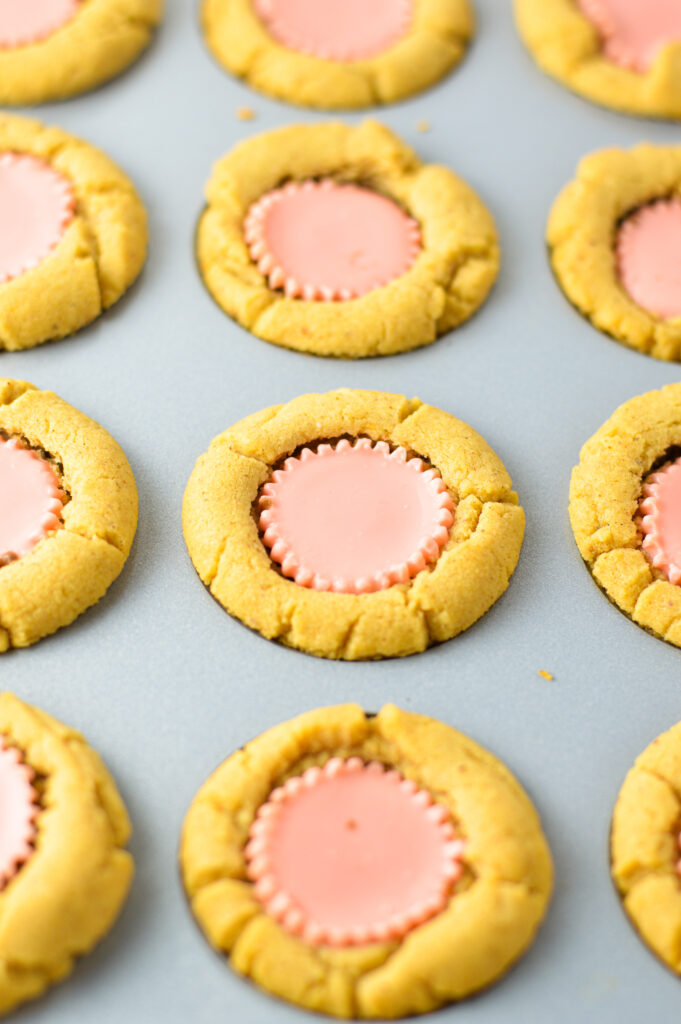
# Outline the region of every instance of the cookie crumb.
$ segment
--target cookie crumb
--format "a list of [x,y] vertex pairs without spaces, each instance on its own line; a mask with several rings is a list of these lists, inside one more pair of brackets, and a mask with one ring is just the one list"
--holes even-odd
[[256,117],[256,112],[252,108],[245,106],[238,108],[236,112],[237,119],[241,121],[253,121]]
[[422,133],[428,132],[431,128],[431,123],[427,120],[420,120],[417,124],[417,130]]
[[538,675],[544,679],[548,681],[553,681],[554,677],[551,673],[545,670],[538,670]]

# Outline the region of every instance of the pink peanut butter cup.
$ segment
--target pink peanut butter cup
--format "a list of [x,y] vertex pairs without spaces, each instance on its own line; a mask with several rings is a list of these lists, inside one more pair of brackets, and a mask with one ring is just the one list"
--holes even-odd
[[272,560],[280,564],[282,573],[302,586],[318,590],[360,594],[384,589],[398,583],[405,583],[437,559],[449,536],[454,506],[439,473],[418,458],[409,458],[404,447],[391,451],[388,443],[361,438],[352,445],[345,438],[335,445],[321,444],[314,450],[305,447],[298,457],[290,457],[263,487],[259,503],[261,511],[259,523]]
[[385,285],[407,272],[422,251],[419,225],[393,201],[369,189],[351,184],[339,184],[329,179],[289,184],[266,194],[250,208],[244,223],[244,235],[252,258],[272,289],[283,289],[287,297],[329,301],[354,299]]
[[604,54],[611,61],[627,69],[643,73],[648,71],[663,48],[667,45],[681,41],[681,4],[676,0],[576,0],[583,13],[592,23],[602,37]]
[[16,439],[6,440],[0,437],[0,565],[29,553],[47,535],[60,527],[64,496],[60,488],[56,474],[47,461],[30,449],[22,447]]
[[8,49],[39,42],[46,38],[69,21],[80,9],[80,0],[0,0],[0,49]]
[[644,483],[643,496],[639,509],[642,515],[641,526],[643,533],[642,547],[653,566],[661,571],[672,584],[681,584],[681,457],[649,476]]
[[0,283],[8,281],[37,266],[59,242],[74,216],[75,200],[71,185],[66,178],[52,169],[47,163],[33,156],[4,151],[0,156]]
[[390,48],[408,32],[413,17],[413,0],[315,0],[254,0],[256,12],[272,37],[286,48],[318,58],[343,62],[352,62],[372,57]]
[[18,871],[19,867],[29,859],[33,852],[33,843],[36,833],[35,822],[38,812],[38,795],[32,784],[34,771],[24,763],[18,750],[8,745],[0,738],[0,888],[4,887]]
[[349,759],[333,758],[322,767],[313,767],[274,790],[256,815],[246,849],[249,878],[255,882],[255,893],[269,914],[289,932],[314,945],[351,946],[398,939],[445,908],[455,882],[461,877],[465,843],[457,837],[446,808],[397,772],[355,757]]
[[633,301],[652,314],[662,319],[681,317],[681,198],[655,200],[626,218],[619,230],[616,247],[617,265],[621,283]]

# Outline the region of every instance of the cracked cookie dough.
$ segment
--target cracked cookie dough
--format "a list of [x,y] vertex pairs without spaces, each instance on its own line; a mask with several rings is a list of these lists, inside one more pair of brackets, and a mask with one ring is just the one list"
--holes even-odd
[[[133,857],[123,849],[132,832],[125,806],[103,762],[80,734],[7,692],[0,695],[0,780],[4,867],[0,897],[0,1015],[41,994],[47,987],[63,979],[73,969],[76,958],[88,952],[110,930],[127,895],[133,875]],[[14,834],[14,851],[7,844],[7,833]]]
[[681,114],[681,13],[675,0],[653,0],[645,4],[633,0],[515,0],[515,15],[519,33],[541,69],[584,97],[607,107],[642,116],[680,119]]
[[681,801],[679,797],[679,781],[681,777],[681,722],[655,739],[639,757],[625,779],[614,810],[611,838],[612,876],[623,901],[623,905],[638,933],[650,948],[677,974],[681,973],[678,937],[681,927],[681,895],[679,830],[681,818]]
[[147,235],[146,212],[130,180],[106,155],[88,144],[64,132],[24,118],[0,115],[0,206],[4,233],[0,243],[0,349],[23,349],[66,336],[88,324],[119,299],[137,277],[146,257]]
[[0,653],[12,647],[26,647],[70,622],[100,599],[122,570],[132,544],[137,522],[137,492],[131,469],[121,448],[102,427],[49,391],[39,391],[30,383],[0,377]]
[[[502,462],[471,427],[445,412],[396,394],[343,389],[328,393],[305,395],[249,416],[215,438],[195,466],[186,489],[183,506],[184,535],[193,564],[209,591],[229,613],[262,635],[318,656],[351,660],[410,655],[456,635],[477,621],[505,591],[520,554],[525,517]],[[444,493],[449,498],[424,523],[393,512],[402,505],[381,500],[381,493],[339,476],[334,497],[322,506],[324,517],[295,534],[295,508],[283,508],[290,539],[333,541],[316,552],[305,549],[292,559],[284,546],[269,534],[266,514],[272,501],[271,485],[285,477],[295,454],[303,466],[330,461],[311,457],[329,441],[338,448],[349,440],[356,446],[359,438],[375,442],[376,457],[390,453],[394,462],[413,456],[414,479],[433,470],[429,485],[435,497]],[[388,533],[395,541],[383,566],[355,565],[335,573],[334,564],[305,565],[312,558],[337,558],[339,552],[365,541],[370,550]],[[356,496],[358,510],[351,528],[341,514],[348,489]]]
[[[668,474],[681,448],[681,384],[673,384],[625,402],[581,449],[579,465],[573,470],[570,492],[570,520],[579,550],[594,578],[610,599],[635,622],[659,637],[681,647],[681,587],[670,579],[675,542],[673,532],[680,521],[679,505],[673,491],[673,477],[670,491]],[[656,485],[664,488],[661,501],[649,490]],[[659,507],[666,504],[660,529],[654,528],[659,517]],[[653,552],[647,536],[657,536]]]
[[404,99],[433,85],[459,63],[474,33],[474,16],[470,0],[373,0],[369,6],[362,0],[333,0],[322,5],[308,0],[204,0],[201,12],[203,32],[208,46],[221,65],[262,92],[295,104],[329,110],[360,108]]
[[[422,164],[414,152],[384,126],[370,120],[355,128],[334,122],[283,128],[245,140],[216,164],[206,190],[207,206],[199,222],[197,245],[198,263],[206,286],[221,308],[256,336],[278,345],[318,355],[354,358],[391,354],[426,345],[468,319],[485,300],[498,274],[499,250],[493,218],[472,190],[448,168]],[[380,271],[370,260],[379,256],[365,250],[361,260],[373,268],[359,297],[322,287],[291,287],[301,283],[283,273],[273,279],[274,258],[262,248],[263,219],[280,189],[292,200],[291,189],[299,185],[298,204],[307,196],[314,199],[315,182],[326,181],[327,196],[349,191],[334,186],[355,185],[367,201],[372,197],[415,221],[419,238],[405,226],[403,266],[388,274],[382,259]],[[316,231],[312,217],[306,225],[310,253],[304,268],[328,257],[330,235]],[[361,259],[349,239],[345,273]],[[275,242],[281,243],[281,224],[272,226]],[[380,236],[367,230],[370,237],[361,242],[368,247]],[[342,230],[337,224],[333,236],[341,248]],[[299,205],[291,217],[292,226],[301,209]]]
[[[268,992],[310,1010],[345,1018],[396,1018],[429,1012],[484,988],[505,973],[531,942],[546,910],[553,882],[550,853],[533,804],[506,767],[472,740],[441,722],[387,705],[376,715],[368,715],[354,703],[314,710],[270,729],[227,759],[201,787],[186,816],[180,849],[181,871],[192,911],[211,944],[229,957],[231,967]],[[425,910],[411,901],[440,877],[436,897]],[[340,862],[315,832],[315,822],[345,850]],[[322,918],[339,922],[333,929],[313,924]],[[353,919],[366,917],[371,927],[351,927]],[[406,816],[410,824],[408,836],[401,836]]]
[[598,328],[631,348],[663,360],[681,360],[681,280],[677,270],[681,247],[677,237],[681,216],[681,146],[665,147],[643,144],[628,150],[610,149],[592,153],[580,161],[576,178],[563,190],[552,208],[546,232],[552,265],[560,285],[569,300]]
[[88,91],[116,76],[130,65],[148,45],[162,14],[163,0],[52,0],[50,4],[11,0],[0,0],[0,105],[28,105],[66,98]]

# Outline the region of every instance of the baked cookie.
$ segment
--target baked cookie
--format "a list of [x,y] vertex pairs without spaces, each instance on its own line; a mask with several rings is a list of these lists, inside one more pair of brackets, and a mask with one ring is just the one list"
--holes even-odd
[[599,104],[629,113],[659,118],[681,118],[681,8],[676,0],[572,0],[515,0],[516,23],[523,40],[541,68],[574,91]]
[[71,334],[89,323],[119,299],[137,277],[146,257],[147,235],[146,212],[129,178],[102,152],[63,131],[26,119],[0,115],[0,217],[3,227],[0,237],[0,349],[23,349]]
[[599,329],[632,348],[662,360],[681,360],[681,158],[681,146],[665,147],[642,144],[628,151],[609,149],[590,154],[580,162],[576,179],[565,188],[552,207],[546,234],[553,268],[566,297]]
[[217,163],[206,190],[207,206],[198,225],[197,257],[206,286],[222,309],[257,336],[278,345],[324,356],[358,357],[391,354],[426,345],[469,318],[484,301],[498,273],[499,252],[494,221],[473,191],[447,168],[422,164],[413,151],[384,126],[370,120],[355,128],[335,122],[288,127],[254,137],[242,143]]
[[623,901],[624,908],[644,941],[675,973],[681,973],[681,958],[677,938],[681,929],[681,853],[679,839],[681,816],[681,722],[653,741],[639,757],[625,779],[614,810],[611,839],[612,875]]
[[0,1015],[38,995],[71,972],[76,958],[88,952],[111,928],[126,897],[133,876],[133,857],[123,849],[131,833],[128,815],[114,782],[100,758],[78,733],[7,692],[0,695],[0,917]]
[[673,384],[625,402],[582,448],[579,465],[573,470],[570,495],[570,519],[579,549],[594,577],[610,599],[634,621],[656,635],[681,647],[681,468],[677,462],[681,449],[681,384]]
[[130,65],[147,46],[162,15],[163,0],[0,0],[0,105],[28,105],[66,98],[92,89],[117,75]]
[[469,0],[374,0],[369,4],[359,0],[219,0],[203,0],[202,25],[207,44],[219,63],[260,91],[295,104],[329,110],[360,108],[397,101],[431,87],[460,61],[474,32],[473,10]]
[[505,590],[518,559],[524,531],[524,515],[502,462],[475,431],[446,412],[399,395],[342,389],[331,393],[306,395],[249,416],[215,438],[195,466],[185,492],[183,510],[184,535],[197,574],[227,611],[263,635],[318,656],[351,660],[409,655],[457,635],[481,617]]
[[530,944],[545,913],[552,887],[551,856],[532,803],[506,767],[472,740],[441,722],[387,705],[375,716],[352,704],[314,710],[273,728],[228,758],[201,787],[186,816],[180,850],[181,871],[192,911],[211,944],[229,957],[231,966],[266,991],[306,1009],[345,1018],[395,1018],[425,1013],[478,991],[502,975]]
[[131,546],[137,524],[137,492],[131,469],[120,447],[102,427],[49,391],[37,391],[32,384],[0,377],[0,653],[12,647],[26,647],[70,622],[100,599],[122,570]]

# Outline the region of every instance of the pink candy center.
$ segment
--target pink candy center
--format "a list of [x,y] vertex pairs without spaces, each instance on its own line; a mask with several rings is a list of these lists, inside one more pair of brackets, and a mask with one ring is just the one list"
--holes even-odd
[[63,498],[56,475],[50,465],[31,450],[21,447],[15,439],[7,441],[0,437],[0,558],[11,556],[20,557],[30,552],[37,543],[61,525]]
[[14,875],[20,865],[30,858],[33,852],[32,844],[36,832],[34,822],[38,812],[37,794],[32,785],[33,771],[23,763],[20,754],[16,748],[6,746],[4,741],[0,741],[0,888],[4,886]]
[[365,593],[407,581],[438,558],[441,549],[447,542],[453,519],[453,503],[438,472],[416,458],[409,459],[402,447],[392,452],[384,441],[374,445],[367,439],[361,439],[353,446],[345,439],[334,447],[324,443],[315,450],[304,449],[299,458],[288,458],[282,470],[275,471],[271,481],[264,486],[260,502],[260,525],[272,559],[280,564],[283,574],[294,579],[299,585],[338,592]]
[[59,242],[73,217],[75,201],[70,183],[42,160],[29,155],[6,152],[0,154],[0,283],[16,277],[39,264]]
[[80,0],[0,0],[0,49],[9,49],[41,41],[73,18],[80,8]]
[[287,48],[323,59],[351,62],[375,56],[397,43],[408,31],[412,17],[413,0],[306,0],[255,0],[255,9],[272,37]]
[[584,14],[598,30],[603,39],[603,52],[608,59],[627,69],[643,73],[649,70],[662,49],[668,44],[681,42],[681,4],[676,0],[576,0]]
[[287,930],[313,944],[347,946],[398,938],[445,908],[453,884],[462,874],[463,842],[457,838],[446,808],[433,802],[431,796],[395,771],[386,771],[379,763],[364,764],[358,757],[344,761],[335,757],[322,768],[312,768],[272,792],[269,801],[260,808],[246,850],[249,877],[256,882],[255,892],[268,911]]
[[642,548],[653,565],[657,568],[674,584],[681,584],[681,458],[652,474],[645,481],[643,489],[643,499],[640,505],[641,527],[644,534]]
[[618,273],[623,287],[635,303],[655,316],[664,319],[681,317],[681,199],[675,198],[668,200],[658,200],[643,207],[625,220],[619,231],[616,247]]
[[288,185],[267,194],[251,207],[244,225],[244,234],[252,257],[273,288],[282,288],[288,297],[301,297],[307,300],[349,300],[383,286],[406,272],[417,258],[421,247],[418,224],[406,215],[397,204],[372,190],[353,185],[341,185],[328,179]]

